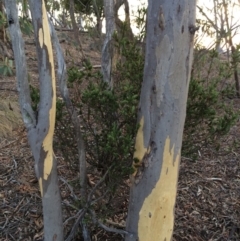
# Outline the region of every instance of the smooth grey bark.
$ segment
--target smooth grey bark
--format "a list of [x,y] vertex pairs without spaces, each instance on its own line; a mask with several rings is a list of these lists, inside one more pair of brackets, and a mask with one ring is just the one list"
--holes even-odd
[[186,106],[192,61],[194,34],[196,30],[195,23],[195,16],[196,0],[178,0],[160,1],[149,0],[147,19],[147,37],[144,74],[139,107],[138,118],[140,126],[136,138],[134,159],[139,161],[134,162],[133,166],[135,171],[132,177],[132,183],[130,194],[128,216],[126,226],[126,231],[133,234],[126,236],[125,241],[138,241],[171,240],[173,231],[174,219],[174,210],[177,188],[178,173],[180,161],[183,129],[185,120],[186,110]]
[[[44,240],[63,240],[63,235],[62,212],[60,190],[58,185],[57,168],[57,164],[55,156],[52,149],[53,134],[55,125],[56,105],[56,84],[54,67],[53,54],[50,36],[50,32],[47,17],[44,1],[43,0],[39,1],[29,0],[30,9],[34,28],[34,32],[36,43],[36,47],[38,59],[38,63],[40,86],[40,99],[37,123],[35,131],[31,138],[29,138],[32,151],[35,147],[34,157],[37,162],[35,166],[36,173],[39,180],[42,179],[43,216],[44,220]],[[52,157],[52,168],[46,174],[46,170],[51,163],[51,159]],[[48,147],[45,146],[45,142],[51,142]],[[43,31],[43,36],[41,36],[40,31]],[[53,155],[51,156],[48,159],[47,155]],[[35,144],[39,142],[39,146]]]
[[130,25],[129,6],[128,1],[126,0],[104,0],[104,8],[106,23],[106,36],[103,44],[102,53],[101,66],[102,64],[102,72],[104,81],[108,83],[111,88],[113,88],[114,81],[112,76],[112,72],[115,67],[116,67],[117,61],[117,57],[116,50],[114,50],[114,43],[113,38],[112,38],[115,31],[120,32],[124,26],[123,27],[124,23],[119,19],[118,15],[118,11],[120,7],[124,4],[125,5],[126,23],[128,30],[129,34],[128,35],[129,39],[133,40],[133,35],[132,30]]
[[43,208],[44,228],[44,240],[63,240],[62,214],[60,192],[58,184],[57,171],[57,163],[52,148],[52,141],[55,119],[55,102],[56,96],[53,58],[51,48],[51,42],[46,41],[50,39],[50,34],[44,23],[47,17],[45,8],[42,1],[29,1],[30,5],[32,18],[34,25],[37,49],[40,86],[40,100],[38,114],[34,112],[31,106],[31,101],[28,80],[26,61],[24,48],[24,44],[18,20],[18,14],[16,0],[5,0],[5,5],[7,12],[7,18],[9,25],[9,30],[12,41],[14,56],[15,60],[20,107],[24,123],[27,129],[28,139],[35,161],[35,170],[39,183],[41,192]]
[[27,70],[25,53],[24,48],[25,45],[22,36],[18,20],[18,13],[16,5],[16,0],[5,0],[5,5],[7,16],[8,23],[10,18],[14,21],[14,24],[9,24],[8,29],[11,38],[14,55],[16,70],[17,83],[17,87],[19,94],[19,101],[21,112],[23,119],[25,125],[28,130],[36,126],[36,119],[35,114],[31,107],[31,102],[29,86],[28,79],[28,74]]
[[106,36],[103,44],[102,53],[101,66],[102,64],[102,72],[104,81],[108,83],[111,88],[113,87],[112,78],[111,74],[112,68],[113,42],[112,37],[115,30],[114,11],[115,1],[117,0],[104,0],[104,8],[106,23]]

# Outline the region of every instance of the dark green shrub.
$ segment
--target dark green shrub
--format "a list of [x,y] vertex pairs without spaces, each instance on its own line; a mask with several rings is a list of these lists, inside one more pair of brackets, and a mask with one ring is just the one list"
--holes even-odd
[[230,129],[235,123],[239,115],[239,113],[235,111],[232,106],[232,101],[229,99],[234,97],[234,83],[231,83],[232,70],[228,62],[220,59],[216,51],[212,50],[208,51],[197,50],[195,54],[195,59],[189,88],[189,92],[187,106],[187,110],[184,133],[183,148],[183,155],[197,156],[197,150],[201,149],[202,145],[217,145],[214,147],[219,147],[219,143],[213,141],[220,136],[228,133]]
[[13,67],[13,60],[11,60],[6,57],[5,57],[4,61],[0,61],[0,77],[1,75],[4,76],[12,76],[14,74]]
[[33,86],[34,85],[29,85],[30,87],[30,95],[32,103],[32,107],[34,111],[37,111],[38,106],[40,99],[40,93],[39,89]]
[[[106,181],[109,188],[114,191],[118,183],[120,182],[132,172],[132,157],[134,150],[134,141],[137,128],[137,107],[139,100],[140,91],[143,74],[143,69],[144,61],[141,51],[134,42],[130,42],[127,38],[124,38],[124,31],[120,40],[116,34],[114,37],[115,43],[120,53],[120,59],[113,74],[114,82],[114,90],[110,89],[106,82],[104,82],[101,74],[98,70],[94,69],[87,60],[84,64],[84,68],[80,71],[74,67],[70,68],[68,72],[68,85],[71,91],[72,100],[80,116],[83,136],[85,141],[87,161],[93,167],[104,173],[110,168]],[[70,123],[66,110],[62,109],[57,111],[62,114],[57,114],[56,134],[60,142],[56,143],[61,150],[66,153],[65,157],[72,163],[76,163],[77,155],[76,143],[74,139],[73,128]]]
[[25,16],[22,17],[21,15],[19,18],[19,22],[22,33],[27,35],[30,36],[31,36],[31,35],[33,32],[33,26],[30,18]]

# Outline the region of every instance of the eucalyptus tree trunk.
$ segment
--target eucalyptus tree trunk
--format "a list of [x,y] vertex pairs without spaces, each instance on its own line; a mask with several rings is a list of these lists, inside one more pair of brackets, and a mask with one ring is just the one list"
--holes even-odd
[[[100,37],[101,37],[102,33],[102,13],[101,9],[103,8],[99,7],[98,8],[97,0],[93,0],[93,5],[94,13],[97,19],[96,29]],[[100,3],[101,5],[101,0]]]
[[[132,31],[130,19],[129,5],[128,0],[118,0],[115,5],[115,20],[116,28],[118,33],[122,31],[123,31],[124,28],[127,29],[127,33],[125,37],[126,37],[131,41],[135,40],[134,39],[134,35]],[[125,12],[125,21],[120,20],[118,15],[118,11],[123,4],[124,4]]]
[[5,0],[5,4],[7,12],[7,18],[9,25],[9,30],[12,41],[16,70],[18,86],[20,107],[22,115],[28,133],[28,138],[35,161],[35,170],[39,183],[43,207],[44,231],[44,240],[54,240],[63,241],[63,235],[62,214],[60,192],[58,184],[57,169],[57,162],[52,148],[55,123],[56,105],[56,92],[55,75],[53,55],[51,40],[47,15],[45,5],[43,0],[33,1],[35,0],[29,0],[30,7],[34,29],[37,51],[40,88],[40,100],[38,113],[34,112],[31,106],[31,102],[28,79],[23,39],[19,26],[16,0]]
[[133,34],[131,27],[130,13],[129,8],[129,4],[128,0],[124,0],[125,12],[125,22],[126,22],[129,33],[129,35],[131,35],[132,39],[134,35]]
[[13,58],[11,50],[9,51],[11,48],[8,36],[7,37],[5,26],[5,13],[3,4],[3,0],[0,0],[0,61],[5,61],[5,58]]
[[224,16],[227,29],[226,41],[229,45],[231,49],[231,57],[232,61],[231,61],[234,72],[234,74],[236,93],[237,97],[240,98],[240,85],[238,73],[238,62],[239,50],[236,49],[233,42],[233,34],[232,25],[231,27],[229,21],[230,15],[228,10],[230,7],[230,3],[224,0],[223,1],[223,7],[225,16]]
[[[3,23],[0,23],[0,41],[4,43],[5,41],[6,43],[6,34],[5,27]],[[4,15],[4,11],[3,2],[4,1],[0,0],[0,13],[3,18]]]
[[114,15],[114,11],[115,1],[117,0],[104,0],[104,8],[106,23],[106,36],[103,44],[102,53],[102,58],[101,62],[102,68],[102,72],[104,81],[108,83],[111,88],[113,87],[113,82],[111,72],[112,74],[112,68],[113,48],[113,34],[116,28],[115,26]]
[[172,239],[174,223],[174,211],[177,189],[178,176],[181,153],[182,139],[183,130],[186,112],[186,106],[192,61],[194,32],[196,31],[195,22],[195,16],[196,0],[181,0],[177,1],[173,0],[166,1],[162,0],[149,0],[148,10],[146,54],[145,61],[144,74],[138,114],[139,128],[136,138],[134,158],[134,172],[131,179],[132,183],[130,194],[128,216],[125,230],[133,234],[126,236],[125,241],[157,241],[164,240],[168,241]]
[[103,77],[104,81],[108,83],[111,88],[113,88],[114,82],[114,80],[112,74],[116,68],[119,56],[118,50],[114,47],[114,44],[113,35],[115,31],[119,34],[123,29],[124,27],[124,23],[119,19],[118,15],[118,11],[120,7],[124,4],[125,6],[125,13],[126,17],[125,22],[127,28],[128,34],[128,38],[133,41],[133,35],[130,23],[129,5],[127,0],[104,0],[104,9],[106,21],[106,35],[102,50],[102,61],[101,61]]

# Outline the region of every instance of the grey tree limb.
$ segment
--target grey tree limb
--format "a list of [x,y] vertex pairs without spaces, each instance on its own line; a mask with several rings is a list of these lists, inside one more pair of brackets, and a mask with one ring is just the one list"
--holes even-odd
[[90,210],[90,212],[92,216],[93,222],[99,226],[100,227],[104,229],[105,231],[110,232],[117,233],[123,235],[127,235],[131,237],[135,236],[131,233],[127,231],[119,229],[109,227],[104,224],[99,220],[97,219],[96,214],[93,210]]
[[8,29],[12,41],[12,45],[14,54],[16,70],[17,86],[17,90],[19,93],[19,99],[20,107],[23,119],[25,125],[29,130],[36,126],[36,119],[35,114],[31,106],[31,102],[29,85],[28,80],[28,72],[27,68],[25,52],[24,48],[25,46],[20,27],[18,19],[18,11],[16,5],[16,0],[5,0],[5,6],[8,20],[11,19],[15,24],[9,24]]
[[80,179],[81,193],[81,197],[83,201],[86,199],[86,166],[85,147],[84,142],[80,128],[80,124],[78,116],[69,96],[69,92],[67,86],[66,79],[67,81],[67,73],[66,64],[64,59],[64,55],[60,44],[55,30],[52,23],[49,20],[49,22],[51,29],[51,34],[54,46],[57,54],[58,70],[58,78],[60,89],[61,94],[63,99],[65,103],[69,114],[74,125],[75,133],[76,138],[77,142],[79,161],[80,169]]
[[55,77],[53,58],[48,24],[44,21],[47,17],[45,6],[43,1],[29,1],[30,5],[32,18],[35,31],[35,37],[37,49],[39,77],[40,85],[40,99],[38,115],[36,116],[31,106],[31,101],[29,88],[25,54],[24,49],[24,45],[19,25],[16,0],[6,0],[5,4],[7,12],[7,17],[9,25],[9,30],[12,41],[16,70],[20,106],[25,126],[27,127],[28,139],[35,161],[35,170],[39,183],[42,198],[44,226],[44,236],[45,240],[51,240],[56,239],[62,241],[63,237],[62,214],[60,193],[58,184],[57,169],[57,164],[52,147],[55,120],[56,100]]
[[196,0],[183,0],[177,1],[173,0],[161,1],[149,0],[147,19],[147,36],[145,60],[143,81],[141,89],[140,101],[138,111],[138,119],[139,127],[136,136],[134,158],[137,162],[133,162],[134,173],[131,177],[131,183],[128,214],[126,225],[126,231],[136,234],[135,237],[125,236],[125,241],[135,241],[142,240],[146,241],[159,240],[172,240],[174,221],[174,212],[177,189],[179,167],[180,163],[183,129],[185,120],[187,99],[193,55],[194,34],[197,30],[195,23]]
[[112,62],[113,48],[113,44],[112,37],[114,32],[116,28],[115,26],[114,13],[115,0],[104,0],[104,7],[106,22],[106,36],[103,44],[102,51],[102,58],[101,62],[102,66],[102,72],[104,81],[108,83],[111,88],[113,87],[111,72],[112,70]]

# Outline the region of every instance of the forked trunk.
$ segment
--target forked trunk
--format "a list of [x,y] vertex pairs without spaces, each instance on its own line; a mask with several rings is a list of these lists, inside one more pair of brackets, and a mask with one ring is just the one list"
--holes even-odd
[[40,85],[40,100],[38,113],[34,112],[31,106],[31,102],[28,79],[28,75],[24,48],[24,44],[18,20],[18,16],[16,0],[5,0],[5,4],[7,12],[7,18],[9,25],[9,30],[12,41],[18,85],[20,107],[23,118],[28,134],[28,138],[35,161],[35,169],[39,184],[42,198],[44,222],[44,240],[48,241],[56,240],[63,241],[63,230],[60,192],[58,184],[56,159],[54,155],[52,146],[55,123],[56,107],[56,88],[53,55],[48,20],[45,5],[43,0],[29,0],[35,33],[35,37],[37,49],[39,77]]

